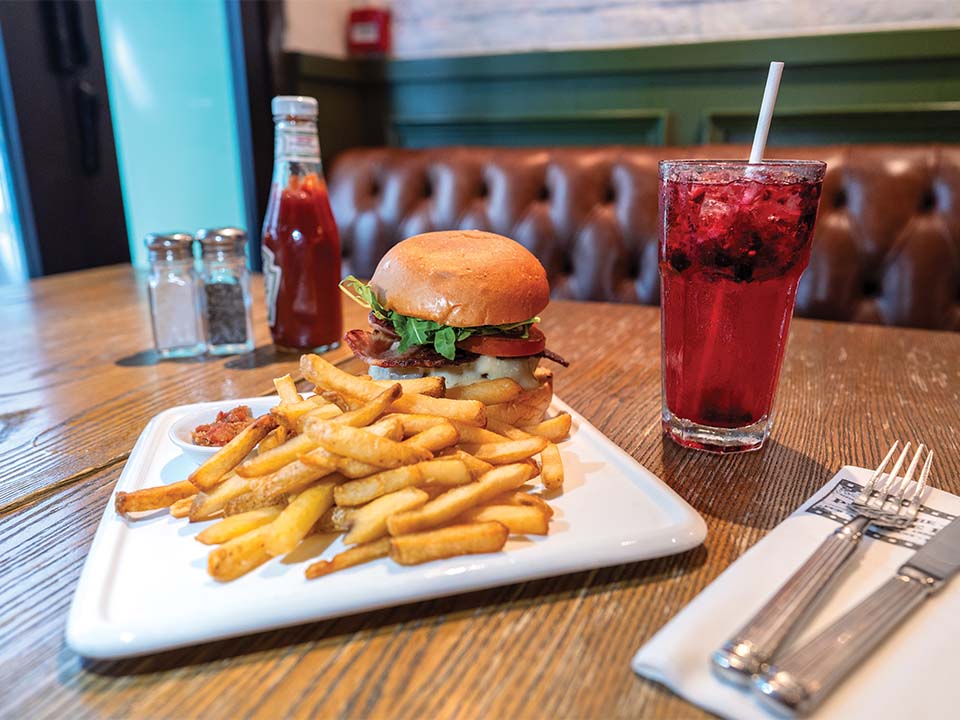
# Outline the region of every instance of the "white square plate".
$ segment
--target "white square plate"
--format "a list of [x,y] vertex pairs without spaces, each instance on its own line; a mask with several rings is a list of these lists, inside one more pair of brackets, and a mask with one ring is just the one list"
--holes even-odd
[[[116,516],[112,497],[96,533],[73,600],[66,631],[68,645],[81,655],[93,658],[127,657],[442,596],[679,553],[699,545],[707,535],[703,519],[667,486],[557,398],[551,409],[570,412],[574,420],[570,438],[560,445],[566,474],[564,493],[550,500],[555,512],[548,536],[510,540],[504,552],[453,558],[405,568],[386,558],[309,581],[303,573],[309,562],[330,557],[343,549],[341,540],[317,535],[285,558],[276,559],[232,583],[220,584],[206,573],[208,548],[192,538],[209,523],[188,524],[160,510],[136,521]],[[185,414],[207,407],[211,413],[244,403],[257,415],[278,402],[268,397],[176,407],[154,417],[140,437],[113,492],[181,481],[196,467],[168,437],[169,427]]]

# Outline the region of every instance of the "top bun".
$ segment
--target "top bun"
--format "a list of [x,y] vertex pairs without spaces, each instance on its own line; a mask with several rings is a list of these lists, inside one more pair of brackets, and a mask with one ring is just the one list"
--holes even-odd
[[455,230],[421,234],[402,241],[389,250],[380,261],[370,282],[370,286],[383,306],[404,315],[429,320],[455,327],[469,327],[523,322],[539,314],[549,303],[549,287],[545,271],[535,256],[518,243],[504,236],[476,230]]

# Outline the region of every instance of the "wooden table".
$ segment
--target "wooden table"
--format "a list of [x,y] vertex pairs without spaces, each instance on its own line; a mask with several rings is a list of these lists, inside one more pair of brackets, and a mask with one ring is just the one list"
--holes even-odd
[[[50,278],[0,291],[0,363],[0,716],[300,717],[701,717],[703,713],[629,670],[635,650],[733,561],[845,464],[873,465],[894,438],[923,440],[937,450],[935,481],[939,487],[960,493],[960,334],[796,320],[782,376],[777,428],[763,452],[724,458],[683,450],[660,436],[659,317],[657,308],[556,302],[543,315],[550,346],[573,362],[556,376],[556,392],[692,504],[705,518],[710,531],[704,546],[674,557],[564,576],[117,662],[85,662],[64,645],[66,612],[98,521],[133,442],[151,416],[170,405],[268,392],[272,376],[295,369],[295,359],[276,357],[269,347],[257,284],[257,349],[251,356],[193,362],[156,362],[153,357],[143,282],[126,266]],[[345,309],[348,326],[361,324],[364,312],[351,304]],[[348,354],[338,349],[330,358],[342,361]]]

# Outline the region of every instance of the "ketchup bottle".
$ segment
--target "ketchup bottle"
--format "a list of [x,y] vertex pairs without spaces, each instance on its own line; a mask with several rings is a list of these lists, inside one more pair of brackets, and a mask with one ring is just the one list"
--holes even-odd
[[280,350],[321,352],[338,346],[342,333],[341,299],[338,287],[341,270],[340,240],[330,205],[321,163],[317,126],[318,103],[314,98],[298,96],[278,96],[271,101],[275,125],[275,160],[271,191],[263,226],[262,257],[269,325],[275,345]]

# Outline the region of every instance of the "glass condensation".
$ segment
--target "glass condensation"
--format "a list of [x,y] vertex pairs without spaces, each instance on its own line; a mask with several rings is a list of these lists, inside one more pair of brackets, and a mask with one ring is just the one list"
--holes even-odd
[[193,236],[183,233],[174,233],[165,235],[149,235],[146,240],[150,262],[148,282],[152,327],[156,350],[161,358],[191,357],[204,354],[206,347],[202,310],[202,286],[201,279],[195,268],[193,256]]
[[202,275],[203,279],[207,352],[213,355],[239,354],[253,351],[254,341],[251,314],[250,280],[245,257],[246,233],[238,228],[221,228],[201,231],[198,235],[202,250]]

